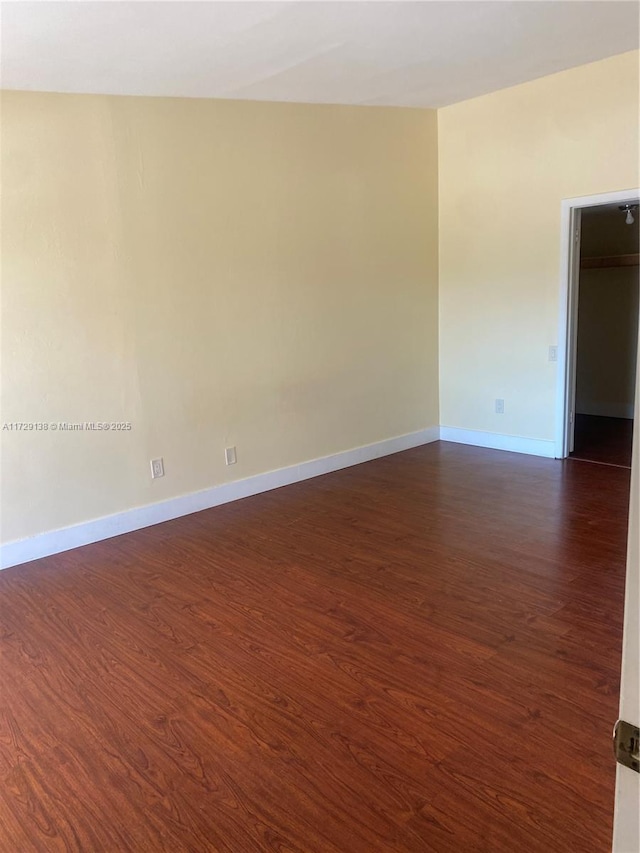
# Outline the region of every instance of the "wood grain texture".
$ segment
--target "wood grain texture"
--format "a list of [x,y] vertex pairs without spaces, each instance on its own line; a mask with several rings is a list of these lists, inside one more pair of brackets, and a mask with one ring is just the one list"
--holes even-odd
[[506,851],[609,851],[614,777],[610,737],[617,710],[629,474],[623,469],[556,461],[450,444],[437,443],[1,572],[2,708],[0,719],[0,851],[201,851],[311,853]]

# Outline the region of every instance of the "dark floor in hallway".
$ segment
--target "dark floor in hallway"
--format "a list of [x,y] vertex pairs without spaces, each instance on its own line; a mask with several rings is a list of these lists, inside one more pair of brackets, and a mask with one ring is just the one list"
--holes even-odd
[[194,851],[318,853],[525,851],[533,853],[610,851],[614,774],[610,735],[617,713],[629,472],[622,468],[551,460],[444,443],[436,443],[0,573],[0,618],[3,655],[0,728],[0,851]]
[[576,414],[574,450],[571,454],[571,458],[621,466],[630,468],[631,464],[633,425],[633,419],[616,418]]

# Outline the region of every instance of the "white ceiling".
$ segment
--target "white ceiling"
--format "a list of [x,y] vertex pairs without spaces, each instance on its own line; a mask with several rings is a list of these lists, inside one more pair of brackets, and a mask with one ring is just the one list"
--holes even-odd
[[6,89],[330,103],[438,107],[639,47],[639,5],[635,2],[564,0],[494,0],[407,2],[156,2],[3,2],[1,9],[1,84]]

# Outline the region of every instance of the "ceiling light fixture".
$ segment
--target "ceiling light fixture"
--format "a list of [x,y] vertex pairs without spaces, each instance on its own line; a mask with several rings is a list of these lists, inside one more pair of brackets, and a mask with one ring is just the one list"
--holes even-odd
[[620,205],[619,210],[626,213],[625,221],[627,225],[632,225],[635,221],[633,214],[638,208],[638,204],[627,204],[625,205]]

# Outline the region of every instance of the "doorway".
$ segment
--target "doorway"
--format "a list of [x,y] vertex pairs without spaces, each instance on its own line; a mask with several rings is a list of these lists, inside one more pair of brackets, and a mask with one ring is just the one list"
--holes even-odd
[[569,458],[631,467],[636,357],[638,341],[638,266],[640,235],[637,203],[596,206],[582,209],[578,286],[575,409],[573,447]]
[[638,350],[640,257],[640,214],[638,209],[640,192],[630,191],[563,202],[564,226],[568,225],[566,253],[565,322],[561,322],[561,334],[558,354],[563,370],[559,417],[561,433],[557,442],[556,457],[626,467],[631,466],[636,363]]

